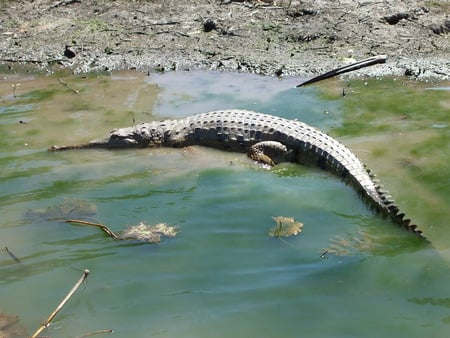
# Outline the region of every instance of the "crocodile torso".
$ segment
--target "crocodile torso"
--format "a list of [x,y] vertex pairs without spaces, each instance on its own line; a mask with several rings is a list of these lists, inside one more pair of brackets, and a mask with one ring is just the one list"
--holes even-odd
[[290,120],[270,115],[242,110],[221,110],[191,116],[181,119],[174,119],[157,122],[143,123],[130,127],[113,130],[109,136],[103,139],[95,140],[85,144],[49,148],[52,151],[87,148],[106,148],[151,147],[163,146],[170,147],[181,147],[193,145],[201,145],[226,150],[246,152],[256,145],[271,142],[284,146],[283,159],[277,161],[287,160],[324,169],[335,174],[346,182],[352,185],[355,189],[371,207],[401,226],[423,237],[422,232],[407,219],[374,178],[374,176],[351,150],[338,141],[317,129],[297,120]]

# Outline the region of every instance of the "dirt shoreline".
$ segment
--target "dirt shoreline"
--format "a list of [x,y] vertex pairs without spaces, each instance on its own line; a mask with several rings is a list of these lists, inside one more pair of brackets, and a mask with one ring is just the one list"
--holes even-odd
[[5,0],[0,11],[0,68],[20,71],[25,66],[40,70],[70,69],[73,73],[130,69],[148,72],[201,69],[248,72],[273,76],[313,76],[352,61],[382,54],[389,56],[387,63],[358,71],[357,75],[381,76],[386,75],[406,75],[418,79],[450,80],[450,12],[450,1],[384,0],[377,1],[361,0],[250,1],[212,0],[119,1],[51,0],[20,1]]

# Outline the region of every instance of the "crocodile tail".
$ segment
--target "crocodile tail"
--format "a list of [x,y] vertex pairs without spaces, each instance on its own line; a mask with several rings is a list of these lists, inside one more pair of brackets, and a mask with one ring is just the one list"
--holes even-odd
[[371,171],[367,170],[368,173],[374,182],[377,182],[376,186],[376,190],[382,203],[382,211],[384,215],[390,218],[393,222],[410,231],[411,231],[421,237],[425,238],[421,230],[419,230],[417,225],[412,223],[410,218],[405,218],[405,213],[401,212],[398,206],[389,194],[387,190],[385,190],[383,185],[378,183],[376,179],[376,175]]

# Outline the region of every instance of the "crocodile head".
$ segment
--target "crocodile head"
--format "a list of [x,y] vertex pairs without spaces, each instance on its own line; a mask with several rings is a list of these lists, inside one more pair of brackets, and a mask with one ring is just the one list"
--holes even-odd
[[164,140],[164,131],[160,128],[155,127],[151,124],[146,124],[141,124],[126,128],[122,128],[113,130],[108,137],[91,141],[90,143],[90,147],[105,148],[122,148],[145,147],[153,147],[162,144]]
[[135,148],[152,147],[160,145],[164,142],[164,131],[160,128],[151,124],[144,124],[136,125],[132,127],[116,129],[111,132],[110,135],[104,138],[96,139],[84,144],[61,146],[54,146],[48,149],[50,151],[58,151],[74,149],[97,148]]

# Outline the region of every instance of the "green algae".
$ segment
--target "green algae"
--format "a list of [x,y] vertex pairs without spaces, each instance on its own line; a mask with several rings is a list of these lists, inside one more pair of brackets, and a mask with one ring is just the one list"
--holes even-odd
[[[449,110],[446,106],[448,102],[448,91],[441,91],[427,90],[427,84],[407,83],[403,81],[390,78],[381,80],[372,78],[369,79],[348,81],[344,89],[345,93],[341,100],[343,115],[342,125],[333,129],[333,135],[338,136],[357,136],[387,132],[400,132],[428,128],[433,125],[447,125]],[[331,98],[333,94],[329,93],[325,97]]]
[[[151,317],[171,336],[181,335],[195,323],[206,323],[218,333],[235,326],[242,337],[259,335],[240,331],[266,323],[275,328],[266,337],[282,331],[284,336],[312,335],[359,336],[365,332],[401,336],[407,327],[409,336],[446,336],[449,310],[444,306],[448,281],[448,261],[441,265],[433,253],[422,246],[423,242],[366,209],[350,187],[346,187],[334,177],[290,163],[277,166],[269,172],[247,162],[244,155],[194,149],[185,154],[180,150],[161,150],[99,151],[47,153],[45,147],[55,144],[77,143],[106,135],[105,128],[114,128],[106,121],[121,116],[120,127],[131,124],[130,112],[151,111],[155,100],[150,97],[147,101],[130,100],[129,87],[138,88],[144,93],[150,86],[128,81],[107,91],[95,78],[83,83],[87,90],[78,96],[63,88],[49,101],[35,104],[28,123],[19,124],[17,119],[3,115],[5,136],[17,143],[17,147],[2,146],[0,189],[3,221],[0,238],[31,268],[26,273],[13,266],[10,257],[1,257],[0,267],[3,278],[0,297],[5,308],[17,306],[17,296],[43,304],[57,295],[57,289],[48,284],[62,279],[74,268],[90,268],[100,282],[86,289],[94,311],[83,311],[83,305],[75,304],[76,316],[67,316],[60,330],[60,336],[70,332],[70,317],[75,318],[74,323],[97,328],[99,323],[110,323],[129,336],[145,336],[150,328],[141,326]],[[448,248],[447,188],[442,187],[442,197],[437,191],[439,184],[448,185],[448,133],[445,122],[400,119],[397,126],[390,126],[390,111],[377,122],[387,128],[385,132],[372,132],[370,122],[357,135],[347,134],[338,137],[375,170],[407,215],[420,225],[435,225],[435,232],[425,232],[433,245],[440,241],[443,255]],[[62,226],[53,220],[92,210],[90,204],[99,208],[95,215],[119,231],[127,224],[152,223],[181,224],[183,230],[178,238],[153,247],[109,241],[78,227]],[[293,216],[306,224],[303,233],[284,242],[267,238],[265,228],[271,215]],[[75,112],[69,115],[64,109],[76,100],[93,101],[94,112]],[[360,94],[355,87],[346,87],[346,97],[333,95],[337,111],[352,96],[362,95],[367,85],[362,85]],[[40,320],[32,308],[19,306],[17,312],[30,323]],[[273,104],[286,111],[298,98],[291,89],[292,98],[285,96]],[[340,127],[342,112],[326,115],[336,128]],[[302,107],[310,116],[320,112],[304,102]],[[34,128],[43,131],[26,140],[26,133]],[[384,91],[397,91],[397,82],[392,82]],[[213,104],[195,107],[206,111],[214,108]],[[318,128],[324,129],[323,120],[316,119]],[[85,201],[88,206],[77,209],[79,201]],[[75,202],[75,209],[67,204],[67,198]],[[379,322],[384,322],[384,332],[379,332]],[[329,331],[323,332],[324,317]],[[240,100],[229,103],[240,108]],[[140,122],[150,116],[136,116]],[[140,225],[138,235],[147,228]],[[25,140],[28,147],[19,147]]]
[[42,102],[42,101],[51,99],[56,94],[58,90],[54,89],[38,89],[27,92],[16,97],[20,100],[35,102]]
[[321,88],[323,97],[329,100],[337,100],[341,105],[341,124],[330,131],[332,135],[345,143],[371,168],[397,201],[401,201],[401,207],[407,216],[419,224],[425,233],[432,233],[438,229],[447,234],[448,215],[445,210],[450,202],[449,166],[450,160],[450,135],[449,131],[450,121],[450,98],[448,90],[429,90],[436,86],[444,88],[448,87],[447,83],[431,84],[414,82],[403,79],[386,78],[382,79],[371,78],[329,83]]
[[427,160],[424,165],[408,166],[407,169],[413,177],[432,189],[441,196],[446,199],[447,203],[450,203],[450,179],[449,175],[450,133],[444,131],[443,133],[434,137],[427,139],[411,148],[409,152],[412,158],[424,158]]

